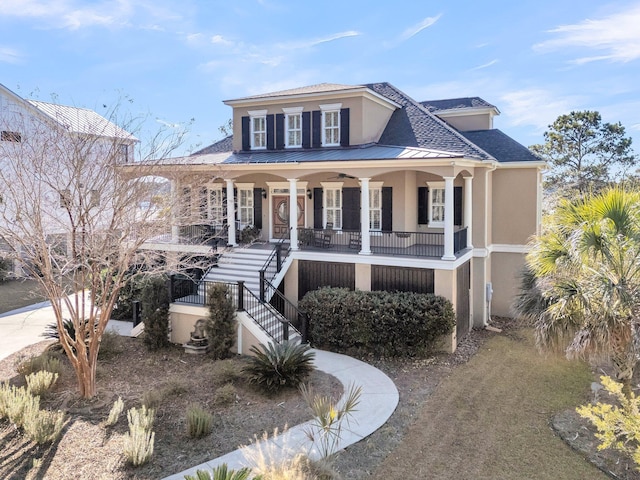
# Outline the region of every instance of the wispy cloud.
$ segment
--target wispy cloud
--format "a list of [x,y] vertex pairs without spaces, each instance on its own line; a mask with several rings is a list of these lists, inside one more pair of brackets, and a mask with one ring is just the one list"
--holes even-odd
[[470,71],[474,71],[484,69],[492,66],[499,62],[499,60],[497,59],[495,59],[488,62],[472,68],[468,70]]
[[399,37],[399,42],[403,42],[411,38],[419,33],[423,30],[433,25],[440,19],[442,15],[438,14],[437,16],[431,17],[427,17],[417,24],[407,28]]
[[[10,17],[39,19],[46,23],[47,27],[74,30],[96,26],[111,27],[131,26],[135,24],[137,28],[163,30],[162,26],[157,23],[148,23],[150,19],[154,19],[164,21],[171,20],[175,21],[179,15],[157,3],[151,3],[146,0],[123,0],[94,2],[89,3],[78,0],[3,0],[0,16]],[[135,16],[140,16],[140,21],[133,22]]]
[[22,55],[16,50],[12,48],[8,47],[0,46],[0,62],[4,63],[8,63],[15,64],[22,62]]
[[537,131],[542,132],[561,114],[565,113],[571,110],[575,105],[579,103],[577,99],[572,97],[557,97],[550,91],[538,88],[516,90],[506,93],[501,96],[501,109],[508,123],[515,126],[526,125],[533,126]]
[[593,20],[587,19],[577,24],[563,25],[549,31],[549,33],[556,34],[556,38],[534,45],[534,49],[542,52],[551,51],[573,47],[579,49],[589,49],[599,54],[583,56],[573,59],[572,63],[579,64],[605,60],[619,62],[629,62],[640,58],[640,8],[640,4],[636,4],[628,9],[602,18]]

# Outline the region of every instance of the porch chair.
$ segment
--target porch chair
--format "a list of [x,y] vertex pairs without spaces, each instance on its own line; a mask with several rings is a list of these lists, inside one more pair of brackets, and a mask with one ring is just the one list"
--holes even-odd
[[361,250],[362,246],[362,241],[361,232],[351,232],[350,234],[349,243],[349,247],[350,249],[354,249]]

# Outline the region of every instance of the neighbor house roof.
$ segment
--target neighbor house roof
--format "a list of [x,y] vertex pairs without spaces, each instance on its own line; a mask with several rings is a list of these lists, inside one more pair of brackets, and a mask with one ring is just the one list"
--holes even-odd
[[478,108],[492,108],[498,111],[497,107],[496,107],[483,99],[479,97],[464,97],[459,98],[436,100],[431,100],[419,102],[431,112],[436,114],[440,111],[451,110],[456,110]]
[[32,100],[26,100],[43,113],[58,123],[64,126],[70,131],[76,133],[101,136],[124,139],[134,141],[137,139],[131,134],[92,110],[38,101]]
[[497,160],[501,162],[532,161],[541,161],[541,159],[535,155],[527,148],[510,137],[498,129],[485,130],[467,131],[461,133],[472,142],[490,154]]
[[191,154],[192,156],[197,155],[226,152],[231,152],[233,149],[233,135],[229,135],[223,139],[218,141]]

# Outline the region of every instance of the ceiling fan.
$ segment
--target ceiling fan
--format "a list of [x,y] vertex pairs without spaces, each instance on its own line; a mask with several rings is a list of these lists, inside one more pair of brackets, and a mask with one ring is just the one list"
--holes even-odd
[[328,179],[346,179],[344,178],[351,179],[355,179],[356,177],[346,174],[342,173],[338,173],[337,175],[333,177],[329,177]]

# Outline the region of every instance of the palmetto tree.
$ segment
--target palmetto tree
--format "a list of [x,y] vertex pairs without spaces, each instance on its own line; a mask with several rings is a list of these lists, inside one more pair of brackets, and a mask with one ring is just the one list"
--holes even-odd
[[629,387],[640,349],[638,336],[640,305],[640,192],[611,188],[601,193],[574,202],[564,201],[550,217],[543,233],[534,240],[533,248],[528,255],[520,293],[514,306],[517,313],[533,320],[537,346],[542,349],[564,347],[568,358],[607,358],[612,361],[617,378]]

